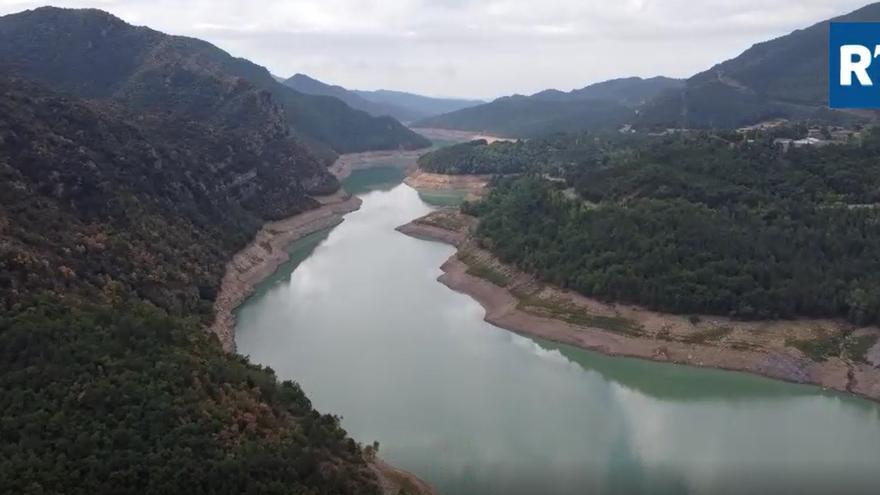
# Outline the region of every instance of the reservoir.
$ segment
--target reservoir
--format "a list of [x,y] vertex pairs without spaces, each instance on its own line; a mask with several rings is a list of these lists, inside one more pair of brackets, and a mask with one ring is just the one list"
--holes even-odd
[[483,322],[483,309],[475,301],[438,283],[439,267],[455,250],[448,245],[409,238],[393,229],[437,208],[402,181],[402,171],[391,166],[354,172],[344,187],[364,200],[362,207],[338,226],[300,240],[290,248],[291,259],[239,309],[236,330],[237,350],[254,362],[272,367],[280,378],[298,381],[319,411],[340,415],[345,429],[364,445],[378,440],[380,457],[427,480],[442,494],[725,493],[785,493],[877,493],[880,488],[880,408],[877,404],[807,386],[793,385],[744,374],[611,357],[517,335]]

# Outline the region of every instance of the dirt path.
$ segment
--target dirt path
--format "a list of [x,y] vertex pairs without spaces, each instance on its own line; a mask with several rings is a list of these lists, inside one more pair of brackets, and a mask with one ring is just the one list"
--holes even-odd
[[859,359],[845,355],[829,356],[822,360],[812,359],[793,344],[824,341],[832,337],[845,336],[847,342],[855,342],[864,337],[868,342],[880,336],[880,328],[870,327],[853,329],[844,322],[829,320],[806,320],[743,322],[715,316],[684,316],[661,313],[630,305],[610,304],[541,283],[533,277],[499,261],[488,252],[477,247],[470,236],[476,220],[456,213],[445,211],[434,213],[398,228],[402,233],[415,237],[447,243],[457,247],[459,251],[444,263],[439,281],[454,290],[470,295],[486,309],[485,320],[497,326],[516,332],[603,353],[697,366],[748,372],[795,383],[808,383],[880,401],[880,340],[875,340]]

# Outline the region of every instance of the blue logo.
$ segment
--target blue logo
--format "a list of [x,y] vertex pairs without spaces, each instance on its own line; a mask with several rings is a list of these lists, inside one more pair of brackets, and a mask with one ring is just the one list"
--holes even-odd
[[829,107],[834,108],[880,108],[880,23],[831,23],[829,41]]

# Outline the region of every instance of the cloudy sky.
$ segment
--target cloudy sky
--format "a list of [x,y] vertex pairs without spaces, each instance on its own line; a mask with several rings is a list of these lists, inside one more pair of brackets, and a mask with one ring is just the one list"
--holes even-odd
[[[738,53],[755,43],[863,6],[868,0],[353,0],[55,0],[57,6],[102,8],[134,24],[146,25],[168,33],[192,36],[208,40],[233,54],[253,60],[283,77],[300,71],[326,81],[358,89],[399,89],[433,95],[489,98],[512,93],[530,94],[551,87],[566,90],[614,77],[666,75],[684,78]],[[0,0],[0,15],[44,5],[46,1]]]

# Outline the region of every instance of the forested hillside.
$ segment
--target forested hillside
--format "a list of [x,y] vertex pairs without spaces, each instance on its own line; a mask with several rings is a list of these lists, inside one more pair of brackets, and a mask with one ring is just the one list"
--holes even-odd
[[428,97],[404,92],[384,90],[370,91],[350,90],[337,85],[331,85],[302,74],[296,74],[283,82],[285,85],[305,94],[331,96],[339,99],[353,108],[361,110],[375,116],[390,116],[407,123],[432,116],[484,103],[477,101]]
[[[284,137],[283,127],[276,133],[255,134],[251,129],[222,129],[168,117],[135,114],[116,106],[59,96],[20,80],[0,79],[0,370],[0,493],[379,493],[376,481],[356,444],[341,430],[337,419],[317,413],[295,383],[278,384],[272,371],[248,364],[246,359],[224,353],[213,335],[205,332],[225,261],[249,240],[264,221],[293,214],[316,205],[310,194],[334,191],[338,185],[310,154]],[[244,97],[246,106],[262,106],[258,92]]]
[[634,119],[635,111],[614,101],[592,100],[563,101],[538,99],[519,95],[501,98],[489,103],[422,120],[412,124],[418,127],[484,132],[503,137],[531,137],[566,131],[577,131],[595,129],[614,129]]
[[853,115],[832,112],[827,109],[828,73],[828,27],[830,22],[880,22],[880,4],[871,4],[849,14],[802,29],[781,37],[754,45],[737,57],[721,63],[688,79],[682,89],[669,91],[647,104],[640,114],[639,124],[650,126],[702,128],[737,127],[772,118],[821,118],[831,122],[857,118]]
[[371,91],[357,90],[353,92],[372,102],[388,104],[404,108],[416,113],[417,118],[425,118],[479,105],[486,101],[451,98],[444,98],[427,96],[399,91],[381,89]]
[[354,91],[350,91],[340,86],[327,84],[303,74],[296,74],[284,81],[284,85],[294,89],[304,94],[330,96],[338,99],[355,109],[361,110],[375,116],[390,116],[401,121],[408,122],[424,116],[410,109],[392,104],[372,101]]
[[[876,159],[880,150],[880,132],[873,130],[851,145],[793,148],[786,152],[767,135],[750,141],[740,134],[693,133],[615,141],[592,136],[561,136],[550,144],[492,145],[487,148],[521,150],[527,159],[504,158],[497,163],[514,163],[512,170],[526,175],[498,180],[487,200],[465,208],[480,217],[478,236],[496,254],[555,283],[592,296],[635,303],[670,312],[728,314],[741,318],[844,317],[857,324],[880,322],[880,192],[880,168]],[[539,148],[555,150],[538,160]],[[547,175],[565,180],[546,180]]]
[[585,87],[567,92],[556,90],[547,90],[531,95],[536,99],[562,101],[595,100],[612,101],[632,108],[636,108],[667,90],[680,89],[684,84],[683,80],[658,76],[649,78],[632,77],[613,79],[592,84]]
[[202,122],[245,127],[260,117],[241,107],[239,100],[242,94],[259,91],[272,98],[283,110],[280,114],[290,128],[319,155],[369,150],[425,147],[431,143],[390,117],[378,118],[351,108],[337,98],[302,94],[277,82],[266,69],[242,58],[235,58],[209,43],[196,39],[168,35],[143,27],[132,26],[109,14],[96,10],[75,10],[46,7],[0,18],[0,68],[7,72],[49,84],[55,89],[83,97],[112,99],[143,111],[170,113]]
[[666,90],[680,87],[683,81],[662,77],[647,78],[630,77],[601,82],[568,92],[546,90],[530,96],[517,95],[500,98],[489,103],[471,107],[415,122],[416,127],[436,128],[484,132],[506,137],[536,137],[558,132],[569,132],[600,129],[615,129],[624,124],[634,122],[636,115],[635,109]]
[[[831,22],[880,22],[880,4],[871,4],[848,14],[807,27],[778,38],[755,44],[733,59],[725,61],[684,81],[660,77],[646,79],[626,78],[602,82],[569,92],[548,90],[532,95],[501,98],[490,103],[416,122],[416,127],[434,127],[492,133],[509,137],[534,137],[560,131],[568,132],[614,128],[624,124],[651,129],[677,128],[730,129],[778,118],[820,120],[828,124],[849,124],[876,120],[876,112],[844,112],[829,109],[827,100],[828,80],[828,27]],[[614,109],[609,103],[620,105]]]
[[482,175],[503,174],[516,174],[526,172],[544,173],[558,175],[563,168],[592,159],[604,152],[628,143],[642,141],[643,137],[613,132],[599,132],[595,133],[563,133],[526,140],[508,141],[496,141],[490,144],[485,140],[479,140],[443,147],[421,156],[418,161],[419,168],[428,172],[444,174],[477,174]]

